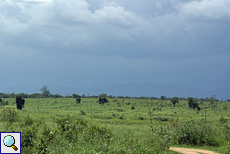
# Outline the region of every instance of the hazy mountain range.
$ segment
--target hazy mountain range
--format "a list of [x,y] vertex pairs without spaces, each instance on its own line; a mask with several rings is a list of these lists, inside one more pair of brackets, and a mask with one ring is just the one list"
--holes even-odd
[[[48,88],[52,94],[71,95],[74,93],[79,94],[85,94],[86,96],[93,95],[97,95],[101,93],[105,93],[109,95],[118,96],[134,96],[138,97],[140,96],[151,97],[151,96],[155,97],[159,97],[163,95],[167,97],[171,97],[175,96],[182,97],[195,97],[202,98],[209,97],[212,95],[216,95],[217,98],[226,100],[226,99],[230,98],[229,94],[230,88],[230,87],[225,86],[227,87],[220,88],[222,87],[216,88],[211,88],[207,86],[195,87],[189,86],[189,88],[186,84],[182,85],[172,84],[163,85],[151,83],[140,83],[142,84],[134,83],[128,83],[126,84],[115,84],[111,86],[104,88],[90,88],[72,87],[68,87],[55,85],[47,85]],[[16,86],[11,86],[4,90],[5,93],[9,92],[10,93],[22,93],[20,92],[32,94],[33,93],[40,93],[40,88],[34,89],[24,87],[14,85]]]

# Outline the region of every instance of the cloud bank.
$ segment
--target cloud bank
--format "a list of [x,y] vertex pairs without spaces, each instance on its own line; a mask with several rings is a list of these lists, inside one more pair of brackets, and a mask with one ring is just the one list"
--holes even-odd
[[[112,83],[145,82],[170,83],[184,83],[196,81],[211,83],[222,85],[229,83],[229,75],[227,66],[230,65],[229,59],[230,17],[230,0],[188,0],[184,1],[178,0],[148,0],[144,2],[139,0],[133,1],[129,0],[125,1],[117,0],[110,1],[98,0],[10,0],[2,0],[0,4],[0,56],[4,57],[0,62],[0,66],[6,66],[2,69],[13,78],[15,74],[7,72],[11,70],[16,72],[20,69],[25,80],[17,79],[22,85],[27,79],[30,71],[32,78],[40,78],[45,80],[39,84],[51,83],[55,84],[62,79],[66,80],[63,84],[71,85],[71,81],[75,84],[83,83],[98,84]],[[63,75],[58,75],[60,71],[64,72],[68,78]],[[33,84],[35,79],[28,81]],[[210,81],[207,81],[205,76],[208,76]],[[5,74],[3,79],[8,80]],[[43,76],[40,74],[47,74]]]

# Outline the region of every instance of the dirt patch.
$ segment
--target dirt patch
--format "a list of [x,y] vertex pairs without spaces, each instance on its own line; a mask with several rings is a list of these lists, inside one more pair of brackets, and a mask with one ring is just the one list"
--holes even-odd
[[174,151],[184,154],[219,154],[211,151],[203,150],[195,149],[181,148],[172,147],[168,149]]

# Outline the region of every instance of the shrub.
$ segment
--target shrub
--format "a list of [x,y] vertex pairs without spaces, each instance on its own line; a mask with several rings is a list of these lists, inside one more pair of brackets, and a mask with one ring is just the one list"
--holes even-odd
[[1,120],[7,123],[7,127],[12,124],[12,123],[17,121],[19,120],[19,116],[17,112],[15,107],[11,106],[5,106],[3,110],[2,110],[0,114],[1,116]]
[[81,111],[81,115],[85,115],[87,114],[83,111]]
[[5,106],[5,105],[9,105],[8,101],[4,102],[5,101],[0,101],[0,105]]
[[22,148],[29,148],[34,146],[34,144],[36,136],[38,129],[36,125],[32,125],[32,127],[25,127],[21,132],[21,136],[22,134],[21,139],[21,144]]
[[223,124],[227,122],[227,118],[226,120],[222,115],[219,121],[219,122]]
[[17,96],[16,99],[17,109],[21,109],[20,110],[24,107],[25,101],[25,100],[20,97],[22,96]]
[[104,106],[104,103],[108,103],[107,95],[105,94],[101,94],[98,96],[99,98],[98,102],[99,100],[99,104],[103,104]]
[[221,139],[219,134],[217,134],[218,131],[214,129],[211,125],[207,125],[200,123],[188,122],[190,123],[183,123],[176,129],[174,129],[173,142],[177,144],[184,144],[197,145],[202,146],[200,145],[216,146],[220,146],[224,141],[225,140]]
[[118,102],[118,100],[117,99],[113,99],[112,102]]
[[144,118],[143,117],[139,117],[140,120],[144,120]]

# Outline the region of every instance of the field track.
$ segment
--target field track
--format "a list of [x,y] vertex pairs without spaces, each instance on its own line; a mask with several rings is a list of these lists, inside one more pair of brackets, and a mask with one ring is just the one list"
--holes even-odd
[[215,153],[211,151],[203,150],[194,149],[182,148],[171,147],[170,150],[178,152],[184,154],[217,154],[219,153]]

